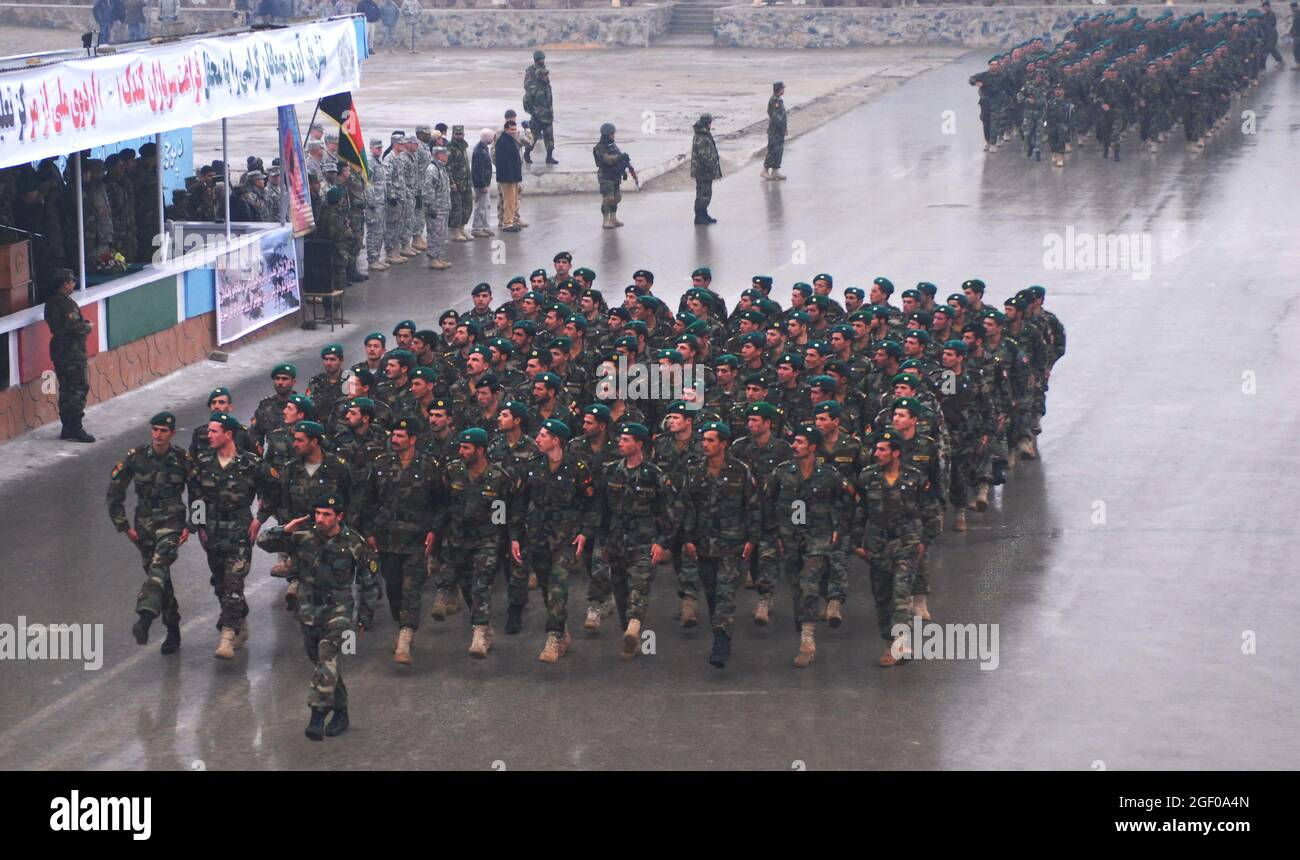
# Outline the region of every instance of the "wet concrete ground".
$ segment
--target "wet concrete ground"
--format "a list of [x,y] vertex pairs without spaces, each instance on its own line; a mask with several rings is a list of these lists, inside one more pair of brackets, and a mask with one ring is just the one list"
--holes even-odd
[[[5,446],[0,485],[0,621],[104,623],[104,668],[88,673],[79,664],[0,661],[0,768],[303,768],[595,768],[931,768],[1297,768],[1300,752],[1291,717],[1300,701],[1294,655],[1300,605],[1289,576],[1300,542],[1290,522],[1300,416],[1296,398],[1295,178],[1300,170],[1300,74],[1275,71],[1233,111],[1256,111],[1257,134],[1231,129],[1194,156],[1174,142],[1149,157],[1130,142],[1120,164],[1101,160],[1095,144],[1074,155],[1063,172],[1006,149],[984,156],[969,76],[984,60],[978,54],[919,77],[789,146],[783,183],[762,183],[755,161],[715,186],[715,227],[692,227],[689,191],[626,196],[621,231],[600,231],[597,199],[589,194],[524,201],[531,228],[505,239],[506,262],[493,265],[488,244],[453,245],[448,273],[402,266],[359,288],[343,344],[356,357],[362,334],[408,316],[431,324],[444,306],[466,307],[468,286],[485,279],[498,286],[566,249],[616,292],[639,266],[658,273],[658,293],[673,300],[696,265],[708,263],[729,301],[759,272],[774,274],[785,302],[789,283],[828,270],[840,289],[885,273],[901,286],[930,279],[946,294],[968,276],[986,279],[993,303],[1036,282],[1069,330],[1069,351],[1054,373],[1039,462],[1019,464],[993,506],[964,536],[947,531],[934,550],[932,611],[938,621],[999,624],[999,667],[983,672],[975,661],[918,662],[888,671],[874,665],[881,648],[861,568],[840,630],[820,629],[814,667],[792,668],[797,642],[784,587],[773,627],[752,626],[753,591],[741,594],[734,659],[724,672],[708,667],[709,631],[677,627],[671,570],[659,570],[649,617],[658,653],[623,663],[614,629],[578,641],[557,667],[537,663],[544,618],[534,592],[522,636],[502,636],[504,591],[497,585],[497,646],[485,662],[466,655],[470,629],[463,613],[418,631],[413,670],[398,671],[387,654],[395,629],[386,619],[343,664],[352,700],[353,730],[320,746],[302,737],[310,666],[260,550],[248,586],[254,638],[233,664],[214,661],[216,607],[198,546],[187,546],[173,571],[185,620],[182,652],[168,659],[130,639],[139,558],[104,515],[103,486],[120,451],[147,441],[146,416],[168,405],[187,430],[206,417],[201,401],[217,380],[230,384],[245,417],[269,388],[265,370],[280,357],[309,370],[328,333],[286,335],[237,354],[231,365],[202,364],[90,412],[86,423],[102,440],[84,448],[62,447],[44,430]],[[1045,243],[1066,232],[1150,235],[1150,272],[1044,268]],[[955,134],[944,134],[942,110],[957,110]]]

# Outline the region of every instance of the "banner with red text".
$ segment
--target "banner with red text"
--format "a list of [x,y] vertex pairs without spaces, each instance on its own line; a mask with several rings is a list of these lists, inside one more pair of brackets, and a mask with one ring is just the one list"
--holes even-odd
[[110,55],[0,73],[0,168],[141,136],[311,100],[360,87],[360,67],[356,30],[351,20],[346,19],[140,48]]

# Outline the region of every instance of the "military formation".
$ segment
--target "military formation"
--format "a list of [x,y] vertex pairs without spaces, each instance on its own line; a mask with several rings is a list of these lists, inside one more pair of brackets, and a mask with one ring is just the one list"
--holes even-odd
[[[742,590],[755,589],[754,624],[780,621],[778,583],[790,589],[789,622],[799,638],[796,667],[815,661],[817,625],[841,626],[858,591],[854,557],[865,562],[886,667],[910,655],[906,626],[914,616],[929,619],[927,555],[946,527],[965,532],[969,512],[986,512],[1017,459],[1035,460],[1052,368],[1065,352],[1065,331],[1034,285],[990,306],[983,281],[970,279],[940,303],[936,285],[924,281],[900,294],[885,276],[835,297],[830,273],[792,285],[787,307],[772,296],[773,278],[755,275],[733,310],[713,288],[710,269],[697,269],[675,312],[655,294],[654,272],[638,269],[617,303],[595,286],[597,274],[561,251],[547,268],[509,279],[500,302],[486,282],[471,289],[471,310],[442,312],[434,328],[407,319],[363,338],[364,356],[349,364],[339,343],[323,348],[320,368],[307,381],[291,363],[271,368],[271,389],[244,426],[226,387],[209,393],[210,420],[181,448],[171,412],[152,417],[150,444],[127,452],[111,473],[109,515],[140,552],[145,578],[137,596],[134,636],[143,645],[156,618],[165,625],[164,654],[180,647],[180,612],[169,572],[180,548],[195,535],[206,553],[220,613],[217,659],[233,660],[250,635],[244,584],[260,548],[276,556],[270,574],[286,579],[285,607],[296,614],[314,670],[307,735],[316,739],[346,730],[349,717],[339,660],[351,631],[375,627],[374,609],[386,593],[394,664],[409,667],[425,611],[439,623],[463,610],[470,624],[469,654],[486,659],[496,642],[493,583],[505,581],[504,634],[520,634],[534,590],[545,609],[541,662],[556,663],[573,647],[575,620],[590,637],[616,612],[625,660],[640,654],[656,571],[668,564],[682,626],[711,625],[710,665],[726,667]],[[133,485],[138,505],[128,521],[124,499]],[[585,601],[569,604],[586,578]]]
[[1106,12],[1079,18],[1055,47],[1038,38],[990,59],[988,69],[969,80],[978,89],[986,152],[994,152],[1016,133],[1026,155],[1040,161],[1044,150],[1051,154],[1053,167],[1064,167],[1067,153],[1088,145],[1088,135],[1093,134],[1104,158],[1119,159],[1125,133],[1136,128],[1141,144],[1154,153],[1180,123],[1188,150],[1199,150],[1229,122],[1232,102],[1256,86],[1270,56],[1280,66],[1285,64],[1278,50],[1277,19],[1268,0],[1257,10],[1208,14],[1200,11],[1177,18],[1169,9],[1157,18],[1143,18],[1134,9],[1126,13]]

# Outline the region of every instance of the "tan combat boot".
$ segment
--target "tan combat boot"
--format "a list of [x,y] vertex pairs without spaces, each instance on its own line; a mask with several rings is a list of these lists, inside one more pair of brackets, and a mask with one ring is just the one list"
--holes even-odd
[[788,178],[779,172],[779,168],[772,168],[770,178],[774,180],[781,181],[785,180]]
[[471,242],[472,238],[466,234],[463,227],[459,227],[452,232],[450,237],[451,241],[462,242]]
[[621,227],[625,225],[621,220],[617,219],[616,211],[610,213],[611,223],[613,227]]
[[910,658],[912,654],[908,640],[908,634],[902,633],[893,639],[880,658],[879,662],[882,667],[891,667],[896,665],[902,660]]
[[368,263],[367,270],[371,272],[380,271],[384,271],[388,269],[389,265],[381,261],[376,260],[376,261]]
[[395,663],[408,666],[412,665],[413,661],[410,650],[413,636],[413,629],[409,627],[402,627],[399,633],[395,647],[393,659]]
[[414,258],[420,256],[421,251],[416,249],[413,244],[409,243],[400,248],[399,253],[408,258]]
[[927,621],[932,620],[928,610],[927,595],[921,594],[915,594],[912,598],[912,610],[914,615],[919,616],[922,620]]
[[494,644],[495,638],[494,628],[489,624],[486,629],[485,637],[488,650],[490,651]]
[[567,629],[558,642],[560,658],[564,657],[572,644],[573,640]]
[[1031,439],[1026,438],[1017,443],[1017,449],[1022,458],[1028,460],[1032,460],[1036,458]]
[[584,623],[584,629],[588,631],[595,632],[599,630],[601,624],[602,616],[599,609],[594,606],[589,606]]
[[[770,174],[770,168],[764,167],[761,172],[760,177],[764,180],[769,182],[772,178]],[[986,146],[986,152],[987,150],[987,144]]]
[[460,608],[460,598],[457,590],[454,588],[447,594],[447,615],[452,615],[457,613]]
[[220,641],[214,653],[214,657],[225,660],[230,660],[234,659],[236,630],[222,627]]
[[769,621],[769,616],[771,605],[771,600],[767,597],[761,597],[755,610],[753,617],[756,624],[760,626],[766,626]]
[[249,619],[246,617],[242,619],[240,628],[236,635],[233,646],[237,649],[242,647],[247,641],[251,632],[250,628]]
[[690,628],[698,625],[697,602],[694,597],[687,596],[682,599],[680,614],[681,625],[685,628]]
[[638,619],[629,619],[623,638],[623,648],[622,655],[623,659],[630,659],[636,656],[640,649],[641,640],[640,636],[641,630],[641,621]]
[[612,217],[609,213],[605,213],[602,217],[603,217],[602,228],[609,229],[613,229],[615,226],[613,222]]
[[472,642],[468,650],[471,655],[476,658],[481,659],[486,657],[488,652],[489,646],[487,640],[487,625],[474,625],[473,630]]
[[418,251],[426,251],[428,248],[427,242],[422,236],[412,241],[411,246]]
[[990,487],[986,482],[979,485],[975,501],[973,504],[975,510],[979,512],[985,512],[989,505],[989,497]]
[[538,587],[538,581],[537,577],[535,573],[530,573],[528,579],[528,590],[536,590]]
[[290,582],[286,590],[285,597],[285,605],[286,611],[293,612],[297,610],[299,601],[300,580],[295,580]]
[[831,599],[827,602],[826,611],[826,619],[832,628],[837,628],[843,622],[842,607],[842,601],[838,599]]
[[755,589],[756,586],[751,572],[746,572],[745,579],[744,588],[749,590]]
[[437,590],[431,610],[431,617],[435,620],[440,621],[444,621],[448,612],[448,603],[446,593],[442,590]]
[[559,636],[556,632],[549,632],[547,635],[545,645],[538,658],[540,662],[555,663],[560,659]]
[[389,266],[404,264],[408,259],[401,253],[400,250],[391,251],[387,255],[386,264]]
[[811,622],[804,622],[801,626],[800,648],[793,664],[799,668],[804,668],[814,663],[815,653],[815,641],[814,636],[815,624]]
[[964,508],[956,511],[954,519],[954,530],[958,532],[965,532],[967,529],[966,512]]

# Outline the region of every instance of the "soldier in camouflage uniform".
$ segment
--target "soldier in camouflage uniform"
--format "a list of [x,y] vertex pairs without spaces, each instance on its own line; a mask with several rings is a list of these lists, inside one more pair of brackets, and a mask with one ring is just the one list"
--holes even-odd
[[[323,446],[324,426],[313,420],[301,420],[292,426],[294,455],[281,471],[281,483],[277,518],[284,517],[281,521],[307,515],[311,512],[312,501],[324,494],[337,495],[347,504],[352,496],[352,473],[347,461],[335,454],[327,453]],[[291,565],[288,574],[289,583],[285,595],[286,611],[294,611],[299,603],[300,581]]]
[[499,555],[507,533],[507,505],[510,493],[510,478],[502,467],[488,462],[485,452],[488,442],[487,433],[479,427],[461,431],[458,437],[458,458],[446,464],[444,481],[446,504],[440,511],[435,531],[443,541],[443,565],[450,570],[452,581],[457,582],[466,601],[470,605],[473,635],[469,651],[475,658],[485,658],[492,645],[495,637],[491,625],[491,582],[499,567]]
[[731,652],[731,637],[736,594],[744,580],[743,570],[747,568],[762,531],[762,503],[752,471],[742,462],[727,454],[731,429],[723,422],[708,422],[701,426],[702,461],[684,476],[680,489],[683,502],[683,550],[697,565],[707,602],[714,639],[708,662],[716,668],[724,668]]
[[323,368],[322,372],[312,377],[308,384],[306,395],[314,404],[316,416],[325,424],[335,413],[337,404],[346,399],[345,392],[349,383],[349,378],[343,369],[343,347],[336,343],[327,345],[320,352]]
[[283,409],[290,395],[295,393],[294,388],[296,381],[296,366],[285,363],[274,367],[270,374],[275,394],[260,401],[249,424],[250,432],[259,452],[264,448],[266,436],[274,429],[283,425]]
[[451,207],[449,221],[449,237],[452,241],[463,242],[470,242],[473,238],[464,230],[470,219],[474,203],[474,193],[468,147],[463,125],[453,125],[451,138],[447,145],[449,152],[447,168],[451,183]]
[[[104,162],[97,159],[88,159],[83,164],[83,207],[87,271],[93,272],[99,270],[99,258],[112,250],[114,234],[113,213],[104,179]],[[71,235],[74,242],[77,233],[73,230]]]
[[378,404],[369,397],[359,396],[348,400],[343,411],[344,426],[340,427],[331,440],[331,451],[348,462],[355,483],[359,485],[365,478],[370,465],[389,450],[389,435],[382,423],[377,420]]
[[[227,387],[219,386],[210,393],[207,403],[210,412],[233,412],[233,399]],[[188,452],[193,459],[210,447],[208,435],[209,423],[205,422],[194,428]],[[241,424],[234,432],[234,441],[238,450],[256,453],[256,447],[248,427]]]
[[1018,294],[1004,302],[1006,320],[1005,333],[1007,341],[1015,344],[1024,393],[1018,397],[1012,420],[1010,440],[1015,445],[1021,458],[1030,459],[1037,458],[1036,435],[1040,432],[1038,407],[1042,398],[1041,389],[1050,357],[1046,331],[1036,322],[1025,318],[1030,301],[1026,295]]
[[382,158],[382,140],[373,137],[370,141],[370,156],[368,160],[370,168],[370,175],[365,191],[365,228],[367,265],[368,271],[383,271],[388,269],[391,262],[384,262],[381,258],[384,250],[386,230],[385,221],[388,194],[387,173]]
[[604,228],[616,228],[624,224],[616,218],[617,209],[622,197],[619,187],[630,166],[630,156],[620,150],[614,140],[616,129],[612,123],[604,123],[600,128],[601,137],[593,148],[593,153],[598,171],[598,184],[601,196],[601,209]]
[[384,244],[386,249],[386,261],[391,265],[403,263],[419,253],[409,245],[410,237],[405,225],[404,201],[407,195],[406,184],[406,164],[408,160],[405,134],[396,130],[391,137],[390,147],[383,157],[381,167],[384,177],[383,182],[386,196]]
[[[789,444],[775,432],[780,425],[781,415],[777,407],[765,401],[758,401],[745,406],[746,435],[730,445],[729,454],[749,466],[760,486],[765,486],[767,479],[775,473],[779,465],[793,459],[793,452]],[[781,572],[774,526],[764,530],[758,543],[757,551],[751,556],[748,573],[760,599],[754,614],[755,623],[764,627],[769,621],[776,584]]]
[[[569,441],[568,450],[586,462],[598,488],[603,485],[604,474],[609,465],[620,460],[616,435],[610,432],[613,421],[609,406],[598,401],[582,409],[582,435]],[[596,542],[594,538],[585,547],[585,563],[590,576],[588,595],[589,604],[583,628],[592,632],[598,631],[602,619],[613,611],[614,605],[609,565],[603,553],[594,551]]]
[[596,492],[592,471],[586,459],[564,447],[570,438],[570,428],[563,422],[552,419],[544,422],[537,435],[533,450],[537,452],[513,477],[512,514],[510,518],[511,555],[519,570],[527,565],[535,574],[547,601],[546,641],[538,661],[554,663],[566,654],[572,640],[567,628],[568,581],[578,574],[587,544],[591,542],[595,529]]
[[811,665],[815,658],[815,628],[818,617],[819,582],[830,553],[851,525],[854,490],[840,473],[818,462],[816,452],[822,441],[821,433],[814,427],[806,425],[795,430],[792,445],[793,459],[781,465],[768,477],[764,490],[764,523],[775,526],[778,537],[778,548],[792,593],[794,616],[800,635],[800,646],[794,665],[801,668]]
[[948,378],[939,389],[938,396],[950,437],[950,471],[949,500],[955,511],[954,530],[966,531],[966,507],[969,503],[974,510],[987,509],[987,485],[979,492],[979,468],[991,437],[996,430],[995,419],[977,375],[966,369],[964,362],[968,351],[965,342],[958,340],[949,340],[943,344],[943,362]]
[[921,545],[913,585],[913,601],[916,612],[923,620],[930,620],[928,609],[929,582],[926,570],[926,550],[941,535],[943,528],[943,514],[948,496],[949,469],[944,451],[934,438],[919,431],[919,421],[929,415],[929,411],[917,398],[906,397],[896,399],[892,405],[893,415],[892,424],[901,445],[903,462],[914,467],[925,476],[925,484],[923,489]]
[[314,238],[327,243],[329,248],[330,274],[330,281],[328,285],[320,285],[322,292],[345,290],[348,284],[349,252],[351,241],[351,236],[347,213],[342,206],[346,193],[343,187],[335,185],[324,194],[324,204],[318,214]]
[[[861,441],[855,436],[842,430],[841,423],[842,408],[837,400],[825,400],[813,407],[813,423],[822,435],[822,440],[817,449],[818,461],[837,471],[851,483],[865,464]],[[822,592],[826,598],[825,618],[831,627],[839,627],[843,620],[842,609],[847,600],[849,583],[847,533],[831,550],[822,583]]]
[[428,246],[422,235],[425,228],[424,212],[428,201],[424,200],[423,189],[424,180],[428,167],[432,160],[430,128],[426,125],[416,125],[416,139],[406,139],[407,160],[403,163],[405,196],[403,201],[404,219],[407,242],[411,248],[418,252],[426,251]]
[[523,110],[530,114],[529,126],[532,133],[532,140],[526,147],[522,147],[523,160],[527,163],[531,163],[531,153],[538,139],[543,140],[546,150],[546,163],[550,165],[559,164],[553,155],[555,145],[553,131],[553,112],[552,93],[549,77],[549,71],[545,66],[545,54],[538,50],[533,53],[533,64],[526,69],[524,83]]
[[[659,434],[654,440],[652,448],[652,459],[667,475],[675,487],[681,487],[688,473],[699,469],[704,456],[700,441],[696,437],[694,420],[698,413],[690,409],[684,401],[676,400],[669,403],[664,415],[667,432]],[[691,628],[697,624],[697,603],[700,590],[699,570],[693,559],[684,558],[682,552],[683,534],[679,523],[679,530],[673,535],[669,545],[681,603],[679,615],[683,627]]]
[[[183,498],[191,462],[186,451],[171,444],[177,422],[171,412],[161,412],[150,419],[151,445],[130,449],[112,471],[107,494],[108,513],[117,531],[124,532],[139,551],[146,578],[137,596],[136,611],[139,617],[131,629],[138,643],[147,645],[150,623],[159,615],[168,630],[162,649],[163,654],[175,653],[180,643],[180,614],[171,578],[171,566],[176,560],[179,548],[189,537],[188,509]],[[137,501],[133,525],[128,522],[125,510],[125,499],[128,487],[134,484]]]
[[[496,433],[491,436],[486,451],[488,462],[502,466],[513,483],[520,480],[530,461],[538,455],[538,449],[533,439],[526,435],[530,414],[527,404],[517,400],[510,400],[502,405],[496,416]],[[531,577],[526,563],[517,563],[512,567],[509,562],[511,554],[508,543],[502,546],[501,569],[508,583],[508,594],[506,634],[513,635],[520,632],[522,611],[527,605],[529,588],[537,585],[536,577]]]
[[[354,613],[357,633],[363,633],[372,626],[373,607],[380,597],[378,566],[361,536],[341,521],[347,505],[337,494],[323,494],[310,505],[311,514],[300,516],[282,526],[273,527],[258,537],[258,544],[266,551],[291,553],[303,585],[303,597],[298,606],[297,618],[302,628],[306,653],[315,665],[308,702],[312,715],[304,734],[314,742],[343,733],[349,726],[348,699],[339,664],[346,636],[353,628]],[[354,602],[353,585],[359,590],[359,601]],[[324,716],[332,710],[333,714],[327,727]],[[314,527],[304,528],[313,519]]]
[[447,168],[448,150],[442,146],[434,146],[432,150],[432,157],[421,177],[422,189],[423,214],[428,236],[425,246],[427,250],[428,266],[435,269],[446,269],[452,266],[445,259],[448,225],[452,202],[451,181]]
[[44,319],[50,331],[49,353],[56,376],[57,385],[58,410],[62,424],[60,439],[91,443],[96,439],[84,430],[83,423],[86,399],[89,389],[86,338],[93,330],[92,324],[83,316],[79,304],[71,298],[77,280],[69,269],[56,269],[53,273],[54,288],[44,308]]
[[114,153],[105,160],[107,174],[104,184],[113,218],[112,248],[122,253],[127,262],[135,261],[137,254],[137,227],[135,221],[135,209],[134,190],[126,175],[127,163],[119,154]]
[[693,127],[694,133],[691,158],[690,174],[696,183],[696,193],[694,203],[694,224],[712,224],[718,221],[707,212],[712,198],[712,183],[722,177],[719,154],[711,132],[712,114],[705,113],[700,116]]
[[[189,477],[189,492],[199,538],[205,551],[210,574],[209,581],[222,607],[218,624],[222,636],[214,656],[220,659],[233,659],[235,650],[246,642],[249,635],[248,608],[244,595],[244,584],[251,560],[251,548],[260,528],[279,504],[280,474],[269,464],[250,451],[240,449],[235,442],[240,426],[238,419],[227,412],[212,412],[206,425],[208,447],[195,458]],[[255,498],[261,500],[256,518],[250,509]]]
[[773,94],[770,98],[767,107],[768,126],[767,131],[767,147],[762,177],[769,180],[783,180],[787,178],[779,172],[783,156],[784,142],[787,132],[787,113],[783,102],[784,84],[778,81],[773,83]]
[[440,465],[418,452],[418,436],[428,425],[411,417],[398,420],[391,433],[391,452],[381,456],[370,466],[358,492],[360,510],[359,531],[368,535],[367,544],[377,554],[392,616],[400,628],[394,647],[393,661],[402,665],[412,665],[411,647],[413,636],[420,623],[421,591],[427,575],[427,558],[433,550],[435,511],[441,492]]
[[359,272],[358,265],[362,249],[367,214],[368,196],[367,184],[355,168],[345,162],[340,162],[339,182],[345,190],[345,197],[347,201],[347,218],[349,233],[347,272],[349,282],[362,282],[369,279]]
[[[881,666],[891,666],[910,654],[907,631],[913,616],[913,580],[921,545],[921,523],[926,477],[917,469],[904,463],[902,457],[903,443],[895,430],[885,430],[877,434],[873,450],[873,464],[862,470],[856,482],[859,503],[855,511],[852,533],[853,551],[868,562],[879,627],[882,637],[891,643],[880,659]],[[896,636],[897,625],[904,625]]]

